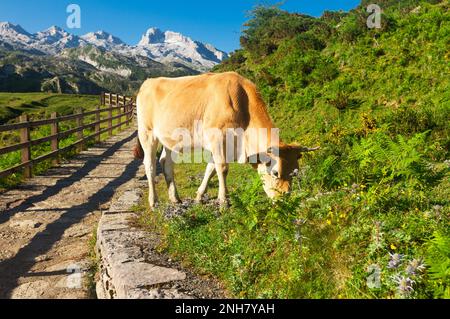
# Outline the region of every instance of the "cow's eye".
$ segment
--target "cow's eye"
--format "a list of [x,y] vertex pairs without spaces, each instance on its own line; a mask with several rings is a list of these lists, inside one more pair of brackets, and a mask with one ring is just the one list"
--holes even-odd
[[272,175],[276,178],[279,178],[279,172],[277,171],[272,171]]

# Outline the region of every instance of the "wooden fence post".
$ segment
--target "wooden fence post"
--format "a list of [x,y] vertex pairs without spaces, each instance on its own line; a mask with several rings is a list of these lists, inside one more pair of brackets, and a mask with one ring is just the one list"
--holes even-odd
[[129,118],[129,126],[131,126],[134,115],[135,108],[134,107],[134,98],[132,97],[130,98],[130,102],[129,113],[130,111]]
[[111,135],[112,137],[113,133],[112,127],[113,123],[112,121],[113,113],[112,107],[113,107],[112,103],[110,103],[108,113],[108,126],[109,130],[108,133],[110,137]]
[[[59,147],[59,136],[58,138],[59,128],[58,121],[56,112],[55,112],[51,114],[51,119],[55,120],[53,121],[51,125],[51,134],[53,137],[51,141],[51,148],[52,152],[58,151]],[[59,154],[57,154],[52,161],[53,165],[55,165],[59,164]]]
[[[122,109],[121,107],[119,98],[117,98],[118,114],[118,115],[122,115],[123,113],[122,114]],[[119,116],[118,119],[118,131],[121,131],[122,127],[122,116]]]
[[103,106],[105,105],[105,94],[103,91],[100,96],[100,105]]
[[[81,115],[77,118],[76,122],[78,128],[81,128],[77,133],[77,136],[78,140],[83,140],[83,130],[81,127],[83,126],[83,113],[84,113],[83,109],[78,109],[76,113]],[[84,150],[84,142],[81,142],[77,147],[78,152],[80,152]]]
[[124,110],[126,114],[126,118],[125,116],[126,122],[126,126],[129,127],[130,125],[130,118],[128,113],[130,109],[130,107],[129,103],[131,103],[131,102],[128,97],[128,101],[127,102],[127,97],[125,97],[125,106]]
[[[31,159],[31,149],[30,145],[27,145],[22,148],[21,153],[21,162],[24,163],[29,162]],[[21,129],[20,132],[20,141],[21,143],[25,143],[30,142],[30,129],[27,125],[27,127]],[[25,166],[23,173],[25,178],[30,178],[32,175],[32,170],[31,166],[27,166],[26,168]],[[29,116],[25,114],[20,117],[20,122],[23,123],[28,123],[29,121]]]
[[[95,138],[95,140],[98,144],[101,140],[100,133],[99,133],[101,128],[100,123],[99,123],[95,125],[95,133],[97,134]],[[95,118],[95,122],[99,122],[101,120],[100,107],[101,106],[97,106],[96,111],[97,109],[97,112]]]

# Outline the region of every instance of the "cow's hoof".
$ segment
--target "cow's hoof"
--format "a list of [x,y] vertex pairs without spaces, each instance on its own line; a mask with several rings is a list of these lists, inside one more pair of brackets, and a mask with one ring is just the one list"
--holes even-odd
[[171,203],[174,204],[181,204],[182,202],[180,199],[176,198],[172,199],[170,199]]
[[197,195],[196,200],[195,198],[195,203],[198,204],[202,204],[204,203],[203,196]]
[[218,203],[219,201],[219,205],[221,209],[228,209],[230,206],[229,202],[227,201],[229,200],[219,200]]
[[158,208],[159,204],[158,202],[154,203],[149,203],[149,205],[150,211],[154,211]]

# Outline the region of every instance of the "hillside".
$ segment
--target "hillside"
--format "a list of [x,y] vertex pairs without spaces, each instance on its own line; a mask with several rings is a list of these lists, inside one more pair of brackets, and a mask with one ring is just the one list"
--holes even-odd
[[[450,173],[449,169],[450,119],[449,53],[450,15],[448,1],[385,1],[380,2],[384,11],[381,29],[369,30],[366,25],[366,1],[350,12],[327,12],[319,18],[283,11],[276,7],[257,7],[242,33],[240,49],[213,71],[236,71],[256,82],[285,141],[295,141],[308,146],[321,145],[321,151],[304,157],[292,192],[274,204],[266,199],[256,174],[249,169],[234,165],[230,173],[231,209],[220,214],[212,207],[195,206],[183,216],[170,221],[149,216],[152,229],[157,221],[166,240],[162,247],[205,273],[213,274],[221,279],[235,297],[254,298],[450,298]],[[188,173],[202,172],[199,166]],[[190,194],[192,189],[182,189],[181,193]],[[187,174],[183,166],[179,174]]]
[[5,124],[25,113],[29,114],[33,118],[48,118],[52,112],[56,112],[61,115],[68,115],[73,113],[75,109],[80,107],[88,109],[93,109],[99,102],[99,96],[79,95],[49,94],[47,93],[27,93],[23,94],[13,93],[0,93],[0,125]]

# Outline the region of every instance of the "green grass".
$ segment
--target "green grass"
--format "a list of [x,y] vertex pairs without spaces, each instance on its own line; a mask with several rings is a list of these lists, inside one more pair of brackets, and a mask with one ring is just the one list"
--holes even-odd
[[[150,229],[159,231],[164,239],[162,248],[199,271],[217,276],[234,297],[263,298],[450,298],[450,256],[446,245],[450,237],[450,172],[449,157],[450,135],[450,96],[448,38],[450,16],[447,1],[407,1],[383,2],[384,22],[382,30],[368,30],[366,25],[367,14],[363,7],[346,14],[328,14],[319,19],[290,14],[275,8],[257,8],[243,33],[242,49],[234,53],[230,59],[217,67],[215,71],[236,71],[256,82],[284,141],[295,141],[308,146],[320,145],[322,149],[301,159],[300,172],[292,193],[276,203],[267,200],[254,171],[245,166],[233,166],[231,170],[231,207],[224,212],[210,205],[192,207],[185,215],[169,221],[143,207],[143,222]],[[203,172],[205,165],[183,166],[176,169],[180,192],[193,199],[201,180],[191,177]],[[165,184],[160,182],[159,193],[165,192]],[[420,5],[421,9],[416,14],[409,11]],[[217,181],[211,186],[216,195]]]
[[78,108],[93,109],[99,102],[99,96],[79,95],[53,94],[43,93],[0,93],[0,124],[4,124],[9,121],[19,116],[23,113],[31,114],[35,116],[42,116],[49,115],[53,112],[57,112],[61,115],[67,115],[73,113],[74,110]]
[[87,294],[88,299],[97,299],[96,292],[96,284],[99,274],[99,264],[100,262],[99,257],[97,254],[97,228],[94,228],[90,239],[88,243],[89,253],[88,257],[89,261],[89,268],[87,274],[86,280]]

